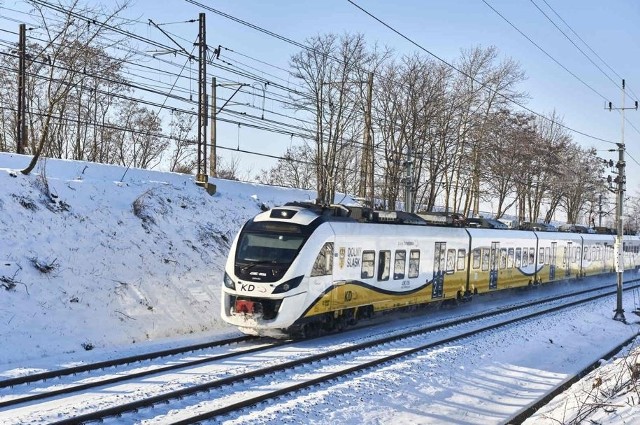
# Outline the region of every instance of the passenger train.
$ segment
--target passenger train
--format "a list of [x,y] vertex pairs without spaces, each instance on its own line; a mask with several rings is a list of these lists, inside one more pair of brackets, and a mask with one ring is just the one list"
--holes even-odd
[[222,291],[221,314],[223,319],[247,334],[280,337],[302,337],[342,328],[382,311],[446,301],[457,302],[470,300],[473,296],[507,289],[547,284],[551,282],[638,268],[640,264],[640,237],[624,235],[621,257],[614,256],[615,235],[566,233],[455,227],[429,225],[417,215],[401,212],[387,212],[339,205],[325,206],[303,203],[290,203],[259,214],[245,224],[233,241],[225,269]]

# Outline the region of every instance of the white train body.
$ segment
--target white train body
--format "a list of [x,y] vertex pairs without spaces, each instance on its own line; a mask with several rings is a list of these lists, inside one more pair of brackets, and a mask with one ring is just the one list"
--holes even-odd
[[[373,222],[349,217],[349,211],[343,207],[324,208],[291,204],[261,213],[245,224],[233,242],[226,265],[222,291],[221,314],[223,319],[248,334],[277,336],[297,334],[310,334],[309,330],[338,328],[379,311],[446,300],[464,300],[476,294],[614,271],[613,247],[615,236],[606,235],[483,229],[418,225],[411,219],[416,217],[405,213],[402,220],[385,212]],[[624,264],[627,270],[639,266],[639,237],[625,236]]]

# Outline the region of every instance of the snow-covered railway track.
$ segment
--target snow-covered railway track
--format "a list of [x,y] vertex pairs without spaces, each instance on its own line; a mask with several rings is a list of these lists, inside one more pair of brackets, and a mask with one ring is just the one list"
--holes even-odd
[[[93,388],[160,373],[166,373],[181,368],[194,366],[214,360],[235,356],[239,353],[249,353],[266,349],[281,342],[267,344],[263,341],[251,344],[258,338],[249,336],[232,338],[152,352],[93,363],[89,363],[67,368],[30,374],[4,380],[0,380],[0,410],[20,404],[87,390]],[[158,362],[164,359],[164,363]]]
[[270,349],[261,353],[241,354],[221,360],[212,360],[196,368],[182,367],[170,374],[157,373],[145,380],[133,379],[125,385],[103,387],[60,400],[46,401],[36,406],[32,405],[14,409],[10,417],[15,421],[6,421],[2,409],[0,415],[2,423],[76,423],[107,419],[112,416],[124,415],[124,422],[151,421],[185,423],[220,416],[276,397],[364,370],[444,344],[516,322],[609,295],[613,292],[609,289],[592,295],[572,295],[573,301],[568,302],[562,297],[555,297],[539,302],[516,306],[501,311],[466,317],[432,326],[414,328],[407,332],[397,331],[383,337],[371,337],[360,343],[332,341],[317,346],[315,341],[306,341]]

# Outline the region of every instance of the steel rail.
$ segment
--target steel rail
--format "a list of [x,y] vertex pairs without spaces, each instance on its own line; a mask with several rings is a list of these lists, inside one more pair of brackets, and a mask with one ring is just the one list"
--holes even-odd
[[[510,307],[425,327],[403,333],[393,335],[290,361],[248,372],[197,385],[115,406],[55,422],[57,425],[82,423],[101,420],[146,408],[201,393],[225,386],[270,375],[304,365],[397,341],[468,323],[472,320],[480,320],[560,300],[581,295],[581,293],[573,293]],[[176,424],[191,423],[212,418],[256,404],[260,402],[370,368],[440,345],[465,338],[532,318],[596,300],[616,293],[614,289],[602,293],[507,320],[445,338],[385,357],[358,365],[266,394],[252,398],[204,413],[176,423]],[[581,292],[602,291],[602,288],[586,290]],[[627,287],[626,290],[640,288],[640,284],[633,287]]]

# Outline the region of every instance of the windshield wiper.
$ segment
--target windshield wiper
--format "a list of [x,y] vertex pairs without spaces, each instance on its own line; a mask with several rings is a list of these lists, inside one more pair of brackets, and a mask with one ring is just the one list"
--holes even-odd
[[252,262],[252,264],[247,265],[241,268],[241,271],[244,272],[258,265],[272,264],[276,264],[278,263],[274,260],[264,260],[260,261]]

